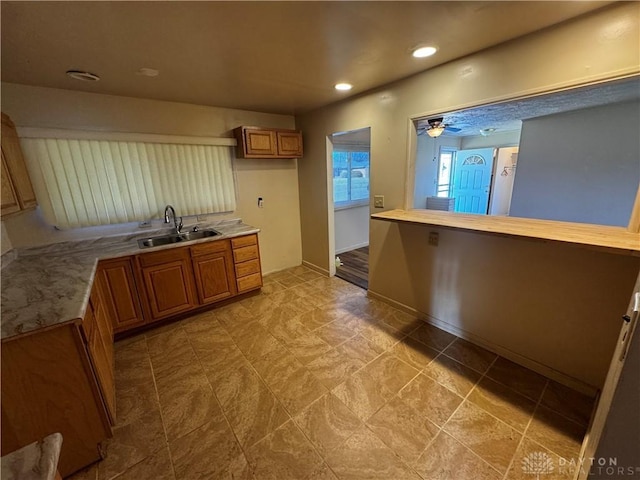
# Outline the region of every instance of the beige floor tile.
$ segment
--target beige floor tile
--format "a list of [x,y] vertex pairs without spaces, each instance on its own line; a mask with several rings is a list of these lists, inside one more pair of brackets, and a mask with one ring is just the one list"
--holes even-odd
[[249,364],[248,361],[237,347],[234,345],[227,349],[223,349],[215,353],[211,353],[203,357],[199,357],[199,361],[203,371],[212,384],[227,374],[228,372]]
[[415,378],[405,387],[398,394],[400,398],[430,420],[440,426],[443,426],[464,399],[436,382],[422,373]]
[[147,478],[157,480],[175,480],[174,472],[169,453],[168,448],[164,448],[128,469],[123,473],[115,478],[115,480],[138,480]]
[[404,402],[399,397],[395,397],[386,404],[367,421],[367,426],[388,446],[402,459],[409,464],[416,460],[439,431],[439,427]]
[[536,405],[533,401],[498,383],[485,376],[473,390],[468,398],[472,402],[485,410],[517,430],[523,433],[527,427],[535,409]]
[[346,380],[346,381],[333,389],[332,393],[339,399],[353,412],[357,415],[360,420],[365,421],[370,417],[389,400],[393,397],[393,393],[380,384],[368,373],[361,369]]
[[306,480],[339,480],[327,465],[323,463],[323,464],[314,471]]
[[276,281],[281,284],[287,288],[293,287],[297,285],[299,285],[305,282],[305,280],[299,277],[294,275],[291,275],[286,277],[280,278]]
[[440,355],[435,359],[424,369],[424,373],[434,379],[439,383],[462,396],[466,396],[482,376],[476,371],[444,355]]
[[375,323],[364,326],[359,333],[379,349],[384,351],[390,349],[405,337],[405,334],[383,323]]
[[263,389],[256,395],[235,404],[225,411],[228,420],[240,443],[245,447],[252,445],[266,436],[285,422],[290,418],[286,411],[277,399],[267,389]]
[[385,314],[379,316],[380,321],[406,334],[408,334],[423,324],[423,321],[414,315],[406,313],[394,308],[390,308]]
[[385,352],[367,365],[364,369],[378,384],[394,394],[395,394],[411,381],[420,371],[403,362],[392,354]]
[[352,374],[364,366],[364,364],[358,360],[351,359],[342,355],[337,349],[333,348],[306,365],[309,370],[327,389],[331,389],[343,382]]
[[353,330],[351,327],[341,322],[341,318],[335,321],[319,328],[314,331],[315,334],[328,344],[334,347],[346,341],[355,336],[358,332]]
[[248,466],[241,449],[224,419],[216,419],[193,431],[180,439],[169,443],[169,448],[174,467],[177,480],[183,480],[221,478],[248,478]]
[[256,326],[254,331],[251,335],[237,338],[236,341],[238,347],[246,358],[251,362],[259,360],[260,358],[269,353],[279,349],[281,345],[274,337],[265,330],[258,326]]
[[380,355],[383,351],[382,349],[359,334],[358,334],[336,348],[339,353],[346,358],[358,361],[364,365],[368,363]]
[[300,323],[294,318],[267,329],[271,335],[286,346],[300,338],[304,337],[310,333],[309,329],[308,329]]
[[218,321],[214,312],[212,311],[197,314],[182,321],[181,326],[188,336],[207,336],[226,333],[223,326]]
[[539,400],[547,381],[545,377],[533,371],[512,362],[500,356],[487,372],[487,376],[505,385],[519,393],[530,398],[535,401]]
[[268,330],[287,322],[294,320],[299,315],[297,311],[289,307],[289,304],[278,305],[271,309],[260,314],[257,318],[257,322],[264,328]]
[[539,443],[555,453],[566,459],[577,458],[580,450],[586,429],[586,427],[578,424],[540,405],[536,411],[529,427],[526,432],[526,436]]
[[503,475],[496,470],[466,447],[442,430],[413,466],[424,479],[433,480],[500,480]]
[[306,367],[300,367],[285,378],[269,386],[278,399],[291,415],[296,415],[318,398],[327,393],[327,389],[322,384]]
[[419,476],[395,455],[393,451],[388,447],[375,435],[367,427],[363,426],[340,446],[332,451],[326,458],[326,462],[336,475],[342,480],[385,480],[396,479],[401,480],[420,480]]
[[531,480],[537,477],[546,480],[570,480],[574,478],[575,471],[578,467],[545,448],[541,445],[525,437],[519,447],[505,479],[506,480]]
[[494,417],[469,401],[465,401],[443,427],[445,431],[467,446],[489,464],[502,473],[506,473],[522,437],[520,433]]
[[439,352],[410,337],[405,337],[404,339],[393,346],[389,351],[397,357],[418,370],[422,370],[438,356]]
[[121,426],[132,423],[140,419],[148,411],[160,411],[158,397],[153,378],[139,382],[130,382],[116,381],[117,426]]
[[268,277],[264,277],[264,284],[262,288],[261,287],[261,292],[265,295],[269,296],[275,293],[279,293],[287,289],[285,287],[274,280],[272,281],[268,281]]
[[167,445],[160,412],[150,411],[137,421],[114,429],[114,436],[103,443],[106,448],[106,458],[98,464],[98,476],[100,480],[109,480],[153,454]]
[[222,412],[219,404],[209,384],[202,386],[194,387],[187,392],[171,397],[160,397],[160,403],[166,435],[169,441],[180,438],[193,430],[214,419],[222,418]]
[[332,347],[325,342],[318,336],[311,332],[300,337],[286,344],[286,348],[303,364],[305,365],[327,353]]
[[222,408],[226,410],[230,408],[234,403],[241,402],[254,395],[258,394],[260,390],[266,388],[266,386],[256,372],[248,365],[230,371],[225,375],[217,379],[212,384],[213,390]]
[[195,354],[200,358],[212,355],[216,355],[223,351],[227,351],[236,347],[235,342],[229,334],[225,330],[220,327],[220,330],[214,333],[200,334],[189,334],[189,342]]
[[550,380],[543,394],[541,402],[542,405],[582,425],[587,426],[590,420],[595,401],[594,399],[569,388],[554,381]]
[[303,366],[288,349],[282,347],[269,353],[257,361],[252,363],[255,369],[268,386],[272,386],[279,383],[288,378],[297,370]]
[[497,357],[497,355],[485,349],[460,338],[457,338],[454,342],[445,349],[443,353],[461,363],[484,374]]
[[304,480],[310,477],[323,463],[321,458],[315,451],[309,442],[300,431],[294,422],[290,421],[280,427],[264,439],[247,449],[247,456],[256,478],[267,480]]
[[331,394],[326,394],[306,408],[294,418],[295,422],[320,453],[323,456],[341,444],[363,424],[338,398]]
[[411,337],[436,350],[441,351],[448,347],[457,337],[434,326],[426,323],[424,323],[410,333]]
[[310,330],[314,330],[324,326],[338,319],[347,314],[348,313],[334,307],[325,308],[315,307],[314,309],[302,314],[298,317],[298,321]]
[[302,297],[289,289],[288,290],[285,286],[285,290],[274,293],[269,296],[269,299],[273,302],[278,306],[284,307],[293,302],[302,298]]

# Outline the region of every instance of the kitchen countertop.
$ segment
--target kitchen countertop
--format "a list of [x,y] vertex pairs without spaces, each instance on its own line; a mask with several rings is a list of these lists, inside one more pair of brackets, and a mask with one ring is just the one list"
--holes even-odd
[[199,224],[200,229],[214,228],[222,235],[192,241],[140,249],[136,240],[167,234],[169,229],[147,230],[130,234],[110,236],[93,239],[59,243],[26,249],[19,249],[8,264],[2,270],[1,289],[1,339],[5,339],[42,328],[75,320],[84,317],[98,260],[121,257],[235,237],[260,232],[257,228],[245,224],[240,219],[203,224]]

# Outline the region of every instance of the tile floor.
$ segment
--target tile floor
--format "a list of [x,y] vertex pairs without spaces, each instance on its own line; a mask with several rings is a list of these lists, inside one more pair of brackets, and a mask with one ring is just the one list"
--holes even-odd
[[364,291],[338,278],[329,279],[301,266],[266,277],[261,294],[116,343],[116,376],[118,423],[113,436],[106,444],[107,459],[74,476],[74,480],[215,479],[286,479],[485,480],[535,478],[541,454],[557,468],[543,473],[546,480],[571,478],[560,466],[560,458],[571,459],[578,455],[592,407],[591,399],[375,300],[368,299]]

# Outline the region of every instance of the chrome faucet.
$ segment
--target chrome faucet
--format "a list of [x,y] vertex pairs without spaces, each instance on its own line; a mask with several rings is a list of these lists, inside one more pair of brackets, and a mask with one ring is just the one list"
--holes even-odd
[[171,205],[167,205],[165,209],[165,216],[164,223],[170,223],[170,218],[172,218],[174,223],[175,233],[177,234],[181,233],[181,230],[183,226],[182,217],[176,217],[175,209]]

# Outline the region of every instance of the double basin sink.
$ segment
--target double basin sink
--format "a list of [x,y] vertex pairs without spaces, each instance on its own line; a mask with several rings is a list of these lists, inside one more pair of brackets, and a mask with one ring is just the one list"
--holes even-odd
[[203,230],[169,234],[137,240],[140,248],[148,248],[183,242],[186,242],[221,235],[218,231],[211,229],[205,229]]

